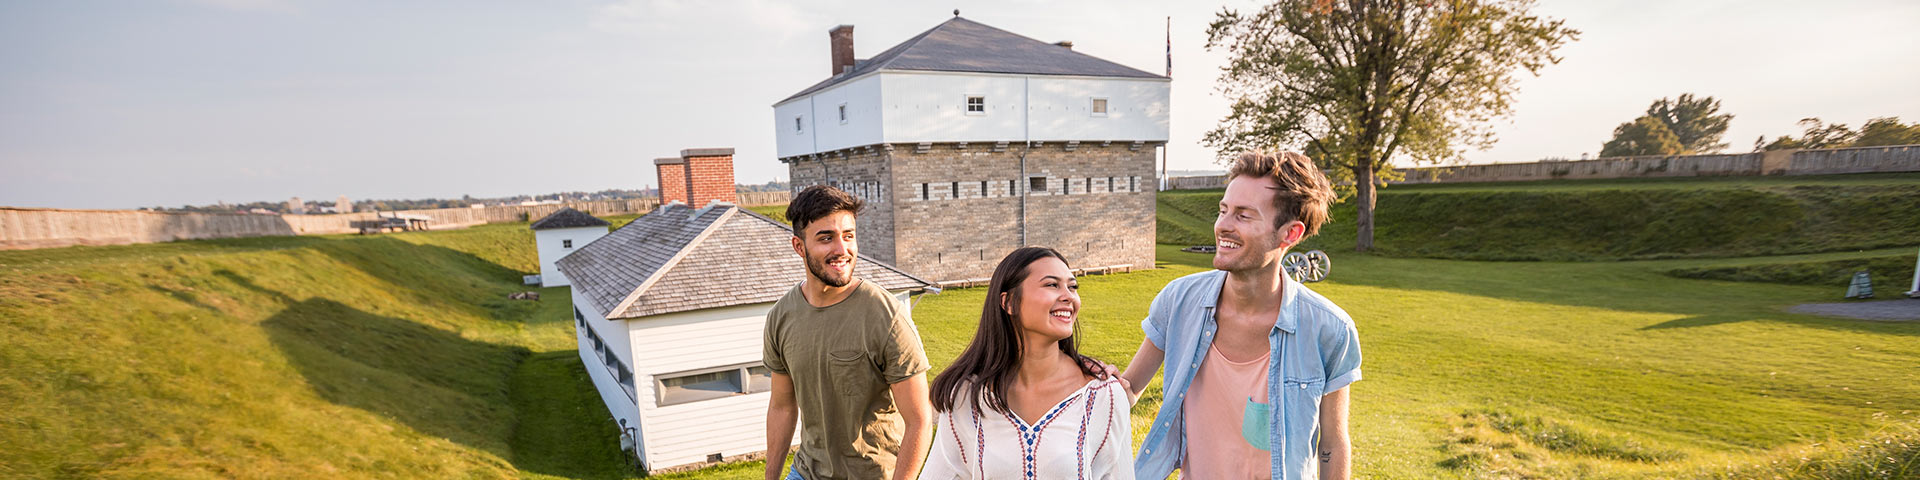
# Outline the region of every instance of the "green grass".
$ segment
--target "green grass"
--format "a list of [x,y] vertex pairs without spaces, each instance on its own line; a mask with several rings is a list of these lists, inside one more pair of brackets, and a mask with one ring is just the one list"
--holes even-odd
[[[543,303],[505,300],[533,265],[531,234],[522,223],[452,231],[373,236],[272,238],[0,252],[0,397],[0,478],[265,476],[270,477],[362,476],[429,477],[618,477],[617,450],[602,440],[616,435],[574,355],[565,288],[545,289]],[[568,401],[564,412],[549,401]]]
[[[0,477],[432,477],[613,478],[621,476],[614,431],[577,358],[563,289],[544,289],[540,303],[505,300],[534,265],[531,234],[522,223],[425,233],[254,239],[0,252],[0,446]],[[1911,248],[1756,258],[1699,258],[1606,262],[1481,262],[1355,254],[1335,247],[1351,239],[1331,230],[1307,244],[1334,252],[1331,280],[1311,286],[1351,312],[1362,336],[1366,377],[1353,388],[1356,472],[1360,478],[1912,478],[1920,467],[1920,323],[1858,322],[1784,313],[1783,307],[1837,297],[1834,286],[1676,278],[1670,271],[1860,261],[1911,255]],[[1141,341],[1138,325],[1152,296],[1172,278],[1207,269],[1209,257],[1162,245],[1158,270],[1083,278],[1082,350],[1123,366]],[[914,312],[935,369],[944,368],[971,337],[985,294],[976,287],[924,297]],[[1205,196],[1163,194],[1162,219],[1192,224],[1212,208]],[[764,463],[746,462],[661,478],[756,478]],[[1134,411],[1137,443],[1160,402],[1157,379]]]

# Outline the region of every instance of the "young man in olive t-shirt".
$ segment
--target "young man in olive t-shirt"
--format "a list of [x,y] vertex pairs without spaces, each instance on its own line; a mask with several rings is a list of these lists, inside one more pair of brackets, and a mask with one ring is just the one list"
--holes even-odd
[[[855,219],[864,203],[839,189],[815,185],[802,191],[789,203],[786,218],[794,227],[793,247],[805,262],[809,276],[771,307],[764,330],[763,361],[772,372],[773,386],[767,416],[767,479],[909,479],[917,475],[931,439],[933,414],[925,374],[929,367],[915,327],[907,313],[885,289],[852,276],[857,256]],[[781,463],[792,442],[797,416],[801,424],[801,440],[790,471],[782,478]]]

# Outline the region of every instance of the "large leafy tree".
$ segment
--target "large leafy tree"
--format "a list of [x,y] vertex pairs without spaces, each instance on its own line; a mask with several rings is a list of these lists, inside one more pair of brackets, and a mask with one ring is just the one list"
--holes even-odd
[[1662,98],[1649,106],[1645,115],[1661,120],[1681,145],[1680,154],[1716,153],[1727,147],[1721,140],[1733,116],[1719,113],[1720,102],[1711,96],[1695,97],[1691,93],[1681,95],[1676,99]]
[[1662,120],[1650,115],[1638,117],[1635,121],[1622,124],[1615,129],[1613,139],[1605,143],[1600,153],[1601,157],[1639,156],[1644,155],[1673,155],[1681,153],[1684,149],[1681,142]]
[[1559,20],[1534,16],[1528,0],[1435,0],[1431,1],[1361,0],[1277,0],[1252,12],[1222,10],[1209,28],[1208,49],[1224,49],[1230,56],[1219,87],[1233,102],[1229,115],[1203,139],[1224,156],[1253,149],[1298,148],[1317,160],[1337,184],[1350,185],[1357,203],[1358,251],[1372,249],[1376,190],[1396,174],[1391,162],[1434,163],[1458,158],[1464,147],[1486,148],[1494,142],[1488,121],[1510,115],[1519,70],[1535,76],[1545,66],[1560,60],[1552,52],[1579,34]]

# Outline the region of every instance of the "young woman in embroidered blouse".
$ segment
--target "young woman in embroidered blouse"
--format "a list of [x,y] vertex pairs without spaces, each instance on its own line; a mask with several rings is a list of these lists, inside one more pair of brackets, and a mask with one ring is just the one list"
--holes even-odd
[[938,430],[928,462],[920,477],[924,480],[979,479],[1133,479],[1130,412],[1132,401],[1118,377],[1100,375],[1098,364],[1077,353],[1075,334],[1080,301],[1070,268],[1061,253],[1046,247],[1025,247],[1010,253],[994,271],[978,329],[970,345],[932,384],[931,398],[938,414]]

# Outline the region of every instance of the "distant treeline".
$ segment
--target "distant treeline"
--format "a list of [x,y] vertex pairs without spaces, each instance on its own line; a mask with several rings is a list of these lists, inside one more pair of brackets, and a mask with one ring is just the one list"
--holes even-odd
[[[525,202],[622,200],[658,197],[657,189],[612,189],[590,192],[579,191],[502,197],[478,198],[468,195],[455,199],[369,199],[351,200],[355,212],[411,210],[449,208],[464,208],[473,205],[516,205]],[[176,207],[159,206],[147,208],[154,211],[212,213],[289,213],[289,200],[276,201],[259,201],[237,204],[191,205]],[[336,201],[325,199],[303,199],[307,214],[332,213],[336,205]],[[743,192],[788,191],[788,182],[769,182],[755,185],[736,185],[736,191]]]

